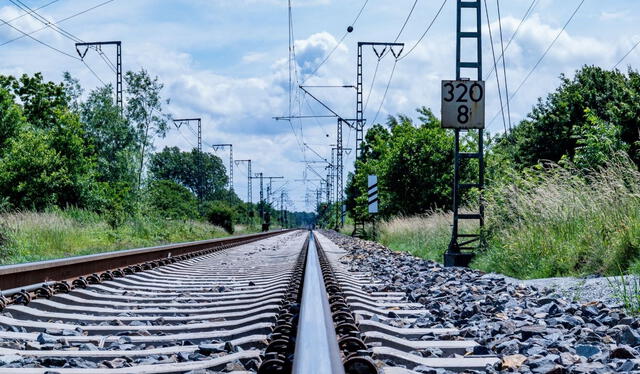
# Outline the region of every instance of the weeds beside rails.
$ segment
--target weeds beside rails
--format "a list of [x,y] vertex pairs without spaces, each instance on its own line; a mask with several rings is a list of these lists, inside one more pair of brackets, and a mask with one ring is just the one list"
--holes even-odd
[[615,295],[623,305],[624,309],[630,314],[636,316],[640,316],[640,277],[632,275],[623,275],[618,277],[614,277],[613,280],[609,279],[608,278],[610,286],[613,290]]
[[497,272],[524,279],[593,274],[620,274],[618,265],[624,270],[637,266],[640,255],[640,174],[635,165],[628,157],[618,156],[603,168],[584,173],[569,165],[563,166],[553,164],[525,173],[515,172],[500,185],[492,187],[486,194],[487,206],[487,217],[488,249],[477,258],[475,265],[483,270]]

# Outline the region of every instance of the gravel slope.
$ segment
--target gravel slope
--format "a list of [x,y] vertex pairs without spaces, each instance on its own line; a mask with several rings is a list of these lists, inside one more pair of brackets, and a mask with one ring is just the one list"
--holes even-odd
[[[473,354],[496,354],[503,361],[496,368],[487,368],[486,372],[553,373],[640,373],[640,319],[626,315],[619,307],[598,301],[585,302],[565,297],[558,292],[538,286],[546,286],[545,282],[531,281],[527,284],[495,274],[488,274],[464,268],[444,268],[439,264],[414,257],[406,253],[394,252],[377,243],[348,237],[331,231],[324,231],[326,235],[349,253],[340,260],[354,271],[372,273],[384,286],[371,286],[370,291],[394,291],[405,292],[408,301],[421,303],[430,311],[411,324],[398,318],[388,323],[397,326],[454,327],[462,329],[461,337],[473,339],[482,345]],[[425,373],[446,373],[442,370],[420,367],[412,370]],[[442,352],[424,351],[423,356],[441,357]]]

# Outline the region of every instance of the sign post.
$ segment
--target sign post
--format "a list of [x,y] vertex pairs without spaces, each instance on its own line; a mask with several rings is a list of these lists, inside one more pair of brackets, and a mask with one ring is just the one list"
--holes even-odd
[[[472,259],[475,251],[481,244],[481,231],[484,224],[484,209],[482,197],[482,191],[484,187],[484,149],[483,141],[485,122],[485,84],[482,80],[481,4],[481,0],[457,0],[456,60],[456,79],[442,81],[442,127],[453,129],[455,133],[454,158],[453,211],[452,237],[444,259],[445,266],[468,266]],[[474,189],[480,190],[478,212],[460,213],[460,199],[464,191]],[[461,181],[460,171],[462,162],[478,159],[478,170],[477,181]],[[477,151],[460,152],[460,134],[464,132],[477,131]],[[475,45],[476,61],[462,60],[462,45],[466,48]],[[475,233],[468,229],[461,233],[459,224],[461,220],[467,220],[479,222]],[[463,72],[472,74],[477,76],[476,81],[463,77]],[[462,31],[462,25],[476,25],[470,30]],[[471,16],[470,22],[464,22],[463,15],[467,17]],[[463,43],[464,39],[475,43]],[[470,52],[463,55],[470,56]]]
[[378,214],[379,210],[378,207],[379,203],[378,192],[378,181],[376,175],[368,175],[368,213],[374,215],[372,218],[373,230],[373,240],[377,239],[376,220],[375,214]]

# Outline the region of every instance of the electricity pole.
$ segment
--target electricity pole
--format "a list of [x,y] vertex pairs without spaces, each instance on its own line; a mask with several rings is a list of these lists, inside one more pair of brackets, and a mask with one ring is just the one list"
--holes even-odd
[[246,160],[235,160],[235,164],[236,166],[240,164],[241,163],[247,163],[248,165],[248,178],[247,197],[247,202],[252,205],[252,172],[251,174],[252,168],[252,160],[248,159]]
[[[355,127],[356,133],[356,168],[355,172],[357,175],[358,169],[358,162],[362,155],[362,143],[364,139],[364,129],[366,122],[364,118],[363,87],[363,46],[371,46],[379,61],[386,55],[387,47],[396,60],[400,57],[404,47],[404,43],[386,42],[358,42],[357,49],[357,60],[356,99],[356,120],[352,127]],[[354,223],[354,235],[363,234],[365,227],[365,223],[364,219],[356,219]],[[382,51],[377,49],[382,47]],[[399,50],[393,49],[398,47]],[[339,210],[342,211],[342,206]]]
[[[87,42],[75,43],[76,50],[81,59],[83,60],[87,53],[90,47],[94,47],[96,50],[102,52],[101,47],[107,45],[115,45],[116,47],[116,86],[116,105],[119,106],[122,114],[124,110],[123,97],[123,87],[122,58],[121,41],[106,41],[102,42]],[[81,53],[80,47],[86,48]],[[114,65],[107,59],[111,67]]]
[[197,194],[200,201],[202,201],[205,192],[204,189],[204,169],[203,162],[202,139],[202,131],[201,118],[186,118],[182,119],[174,119],[173,122],[178,130],[182,125],[186,124],[188,126],[193,122],[197,123],[197,153],[196,166],[198,169],[198,179]]
[[224,149],[225,147],[229,147],[230,151],[229,173],[229,188],[230,192],[234,192],[233,175],[233,145],[231,144],[213,144],[212,147],[216,152],[219,149]]
[[[484,204],[482,194],[484,187],[484,130],[484,83],[482,79],[482,43],[481,4],[480,0],[469,1],[457,0],[456,53],[456,81],[452,82],[443,81],[443,118],[448,114],[445,110],[445,104],[455,102],[444,95],[446,85],[451,85],[453,89],[462,88],[466,90],[454,96],[458,110],[453,117],[457,119],[455,127],[454,163],[453,206],[453,214],[452,237],[447,251],[444,256],[444,266],[468,266],[474,255],[474,251],[482,246],[482,229],[484,225]],[[459,213],[461,192],[475,187],[480,191],[478,212]],[[476,183],[470,183],[469,180],[462,181],[460,169],[464,160],[478,159],[478,171]],[[460,138],[462,130],[469,132],[478,130],[476,152],[461,151]],[[459,220],[478,221],[478,233],[459,233]],[[468,49],[476,53],[475,61],[466,59],[462,56],[474,56],[470,53],[463,53],[462,48]],[[471,81],[469,76],[463,76],[463,71],[468,74],[477,75],[476,81]],[[462,25],[474,25],[473,29],[464,31]],[[474,102],[475,108],[472,112],[467,106],[469,102]],[[471,17],[468,22],[463,22],[463,17]],[[443,128],[446,122],[454,122],[449,119],[443,122]],[[466,117],[456,114],[466,112]],[[463,39],[474,43],[463,43]],[[473,116],[481,117],[470,121]],[[471,86],[469,90],[465,85]],[[462,11],[467,9],[472,11]]]

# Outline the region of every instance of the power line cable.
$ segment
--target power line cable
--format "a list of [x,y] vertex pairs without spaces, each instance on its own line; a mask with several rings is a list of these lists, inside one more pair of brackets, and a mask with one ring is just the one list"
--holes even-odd
[[[316,67],[302,82],[303,85],[308,78],[315,75],[320,68],[325,64],[337,49],[342,43],[346,37],[350,32],[346,31],[337,43],[332,49],[329,53]],[[353,22],[351,23],[350,28],[353,28],[360,17],[369,1],[370,0],[365,0],[364,4],[363,4]]]
[[[504,55],[517,35],[523,24],[533,11],[538,3],[538,0],[532,0],[532,2],[520,21],[516,29],[510,38],[510,39],[505,48],[503,54],[498,57],[497,61],[499,62],[503,59]],[[487,81],[493,73],[497,68],[497,66],[491,69],[485,78]]]
[[[55,24],[58,24],[86,13],[103,6],[116,0],[108,0],[101,3],[62,19],[56,22]],[[0,44],[0,47],[29,36],[46,29],[50,26],[45,26],[28,33],[22,32],[22,35],[13,39],[11,39]],[[26,13],[23,15],[27,15]]]
[[400,37],[408,23],[413,13],[418,2],[418,0],[415,0],[411,8],[409,13],[404,22],[402,27],[401,28],[394,41],[394,43],[398,41]]
[[80,61],[81,59],[77,57],[63,51],[34,37],[30,35],[1,19],[0,18],[0,22],[10,27],[16,31],[20,33],[38,43],[57,52],[73,59],[78,60]]
[[[491,50],[493,58],[493,63],[495,67],[497,63],[492,33],[491,22],[490,18],[487,4],[487,0],[484,0],[486,17],[487,21],[488,28],[490,40]],[[506,121],[505,117],[501,86],[500,82],[499,75],[496,74],[496,78],[500,104],[502,116],[503,125],[505,133],[507,132]]]
[[[569,18],[558,33],[539,59],[538,59],[536,63],[521,82],[517,88],[510,97],[512,101],[518,93],[544,59],[548,53],[552,48],[570,23],[574,18],[577,13],[585,2],[585,0],[581,0],[580,2]],[[490,124],[494,121],[498,114],[498,112],[492,120]]]
[[505,48],[503,40],[503,34],[502,21],[500,9],[500,5],[499,0],[496,0],[499,26],[500,36],[500,41],[502,53],[503,58],[502,59],[503,70],[505,89],[505,95],[507,108],[508,120],[508,127],[511,131],[511,118],[510,107],[509,94],[507,74],[506,65]]
[[75,42],[81,42],[81,40],[74,35],[68,32],[57,25],[51,22],[44,17],[39,14],[21,1],[19,0],[8,0],[20,9],[26,12],[33,18],[45,25],[49,27],[61,35]]
[[82,62],[89,71],[105,86],[106,86],[106,84],[98,75],[84,60],[81,60]]
[[614,65],[612,69],[616,69],[640,44],[640,40],[637,42],[636,42],[630,50]]
[[384,103],[390,87],[391,82],[393,78],[394,74],[398,61],[398,59],[396,59],[393,66],[388,83],[387,84],[383,97],[380,104],[377,112],[372,123],[374,125],[381,111],[382,107]]
[[399,58],[396,60],[399,61],[405,58],[414,51],[419,44],[420,44],[432,27],[444,8],[448,0],[444,0],[439,9],[427,28],[416,43],[413,46],[409,51]]
[[[17,20],[22,18],[28,15],[28,13],[24,13],[20,15],[13,18],[9,20],[6,21],[9,23],[10,23]],[[60,0],[54,0],[37,8],[35,9],[38,10],[42,9],[59,1]]]
[[581,0],[580,2],[560,31],[556,36],[536,63],[514,92],[511,97],[512,100],[516,96],[519,91],[527,81],[543,60],[570,23],[586,0]]

